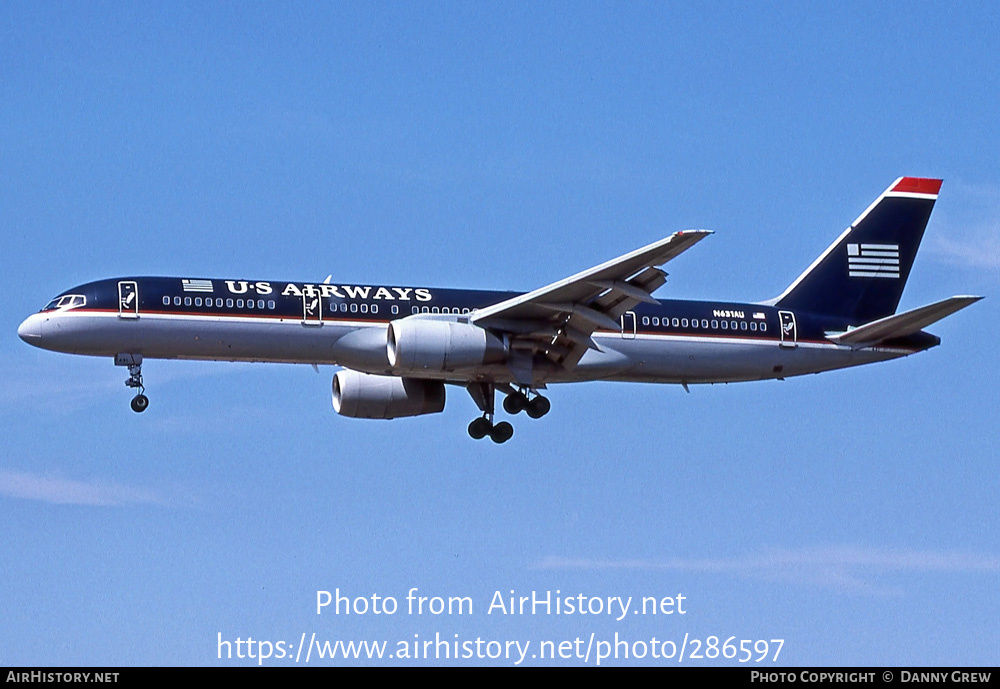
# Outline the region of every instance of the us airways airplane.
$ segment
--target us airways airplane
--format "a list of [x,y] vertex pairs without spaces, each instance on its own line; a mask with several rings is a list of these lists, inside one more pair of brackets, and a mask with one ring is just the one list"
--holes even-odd
[[690,384],[777,379],[893,359],[935,347],[941,339],[921,329],[982,298],[959,295],[900,314],[895,312],[942,181],[904,176],[893,183],[778,297],[759,303],[655,299],[653,293],[667,281],[662,266],[710,234],[707,230],[687,230],[531,292],[522,293],[345,284],[233,279],[122,277],[91,282],[63,292],[22,323],[17,333],[28,344],[56,351],[113,358],[115,365],[128,367],[126,386],[135,390],[131,408],[139,413],[148,407],[141,371],[143,358],[332,364],[343,367],[332,379],[333,409],[347,417],[387,419],[442,412],[446,385],[464,387],[483,414],[468,425],[469,435],[504,443],[514,435],[510,422],[495,420],[495,393],[505,394],[502,408],[511,415],[545,416],[551,404],[539,391],[551,384],[596,380]]

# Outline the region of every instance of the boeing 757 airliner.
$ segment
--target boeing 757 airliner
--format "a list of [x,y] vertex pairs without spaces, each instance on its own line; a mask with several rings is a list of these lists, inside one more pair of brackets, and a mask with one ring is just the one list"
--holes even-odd
[[148,408],[140,366],[144,358],[332,364],[341,366],[332,381],[333,407],[348,417],[386,419],[442,412],[447,384],[465,388],[483,414],[468,425],[469,435],[502,443],[514,435],[509,421],[495,422],[495,391],[504,393],[503,411],[537,418],[547,414],[551,404],[540,392],[550,384],[596,380],[690,384],[777,379],[893,359],[935,347],[941,340],[922,329],[982,298],[956,296],[900,314],[895,312],[942,181],[904,176],[892,184],[779,296],[760,303],[663,300],[652,294],[667,281],[662,266],[710,234],[707,230],[687,230],[531,292],[516,293],[333,283],[330,276],[322,284],[265,280],[146,277],[120,277],[91,282],[63,292],[22,323],[17,334],[30,345],[67,353],[112,357],[116,365],[129,367],[127,386],[136,392],[130,406],[138,413]]

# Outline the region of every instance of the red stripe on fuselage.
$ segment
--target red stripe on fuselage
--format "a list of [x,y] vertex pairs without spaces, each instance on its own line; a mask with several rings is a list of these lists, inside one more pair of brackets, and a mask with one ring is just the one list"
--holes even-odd
[[[777,344],[781,341],[775,337],[714,333],[673,331],[669,332],[661,331],[637,330],[636,335],[667,337],[682,337],[708,340],[735,339],[764,344]],[[295,323],[303,322],[300,318],[293,316],[284,316],[268,314],[212,312],[174,312],[147,310],[139,313],[154,316],[160,315],[185,317],[190,316],[198,317],[247,318],[261,320],[282,320]],[[388,324],[391,320],[352,318],[337,318],[330,316],[321,321],[306,321],[311,324],[363,321],[374,324]],[[98,309],[78,308],[67,311],[81,313],[119,314],[119,310],[109,309]],[[826,340],[797,339],[797,344],[836,345]],[[621,332],[598,329],[593,334],[611,337],[621,337]],[[922,350],[896,347],[894,349],[915,353]],[[42,313],[58,313],[56,310]]]

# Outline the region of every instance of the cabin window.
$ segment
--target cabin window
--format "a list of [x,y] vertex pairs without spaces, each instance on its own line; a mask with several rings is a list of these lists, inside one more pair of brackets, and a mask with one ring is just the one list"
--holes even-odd
[[718,329],[718,321],[714,319],[711,322],[711,328],[714,329]]
[[760,325],[760,331],[762,332],[766,331],[766,323],[763,323],[763,321]]
[[642,324],[645,326],[650,324],[650,320],[649,317],[643,317],[642,320]]
[[708,328],[709,324],[707,319],[702,319],[701,322],[701,327],[704,328]]
[[746,321],[741,321],[740,326],[742,331],[743,330],[747,330],[748,326]]
[[170,304],[170,297],[168,296],[164,296],[163,299],[163,304],[167,306],[171,305]]
[[378,305],[376,304],[372,304],[371,307],[371,313],[376,314],[378,313]]
[[268,300],[268,307],[270,310],[274,310],[276,305],[274,300]]
[[227,298],[226,301],[226,305],[228,308],[232,308],[234,304],[234,300],[231,298]]
[[358,309],[358,307],[357,303],[352,303],[350,306],[350,311],[353,313],[357,313]]
[[237,299],[236,304],[237,308],[243,308],[244,304],[244,300],[242,299]]
[[724,329],[728,329],[728,322],[724,321],[722,321],[721,324],[721,328]]
[[199,307],[202,306],[202,298],[200,297],[196,297],[194,301],[195,302],[195,306]]
[[173,303],[176,307],[181,305],[181,297],[177,296],[173,298]]
[[260,309],[264,309],[265,304],[264,301],[265,300],[258,300],[257,303],[257,307]]
[[360,307],[361,311],[361,313],[367,313],[368,311],[368,305],[364,303],[362,303]]
[[346,302],[341,302],[339,307],[341,312],[346,313],[348,309]]
[[392,305],[391,309],[391,313],[394,315],[398,315],[399,309],[397,305]]

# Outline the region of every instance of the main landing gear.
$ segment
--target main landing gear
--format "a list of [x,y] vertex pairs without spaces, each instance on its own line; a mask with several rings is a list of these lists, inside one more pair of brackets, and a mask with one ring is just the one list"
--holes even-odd
[[551,405],[549,401],[546,397],[536,394],[533,398],[529,399],[525,393],[521,391],[514,391],[506,396],[503,403],[503,407],[506,412],[512,415],[516,415],[522,411],[526,412],[528,416],[535,419],[540,418],[549,412]]
[[149,403],[148,397],[144,393],[144,389],[141,371],[142,356],[138,354],[118,354],[115,358],[115,366],[127,366],[129,371],[129,377],[125,382],[126,386],[136,390],[136,394],[131,401],[130,405],[133,411],[137,413],[142,413],[148,407]]
[[[468,427],[468,433],[473,439],[480,440],[488,435],[496,444],[501,444],[509,440],[513,435],[513,426],[505,421],[494,423],[495,391],[498,386],[492,383],[473,383],[468,386],[468,390],[474,401],[483,413],[482,417],[473,420]],[[536,393],[529,399],[526,388],[515,389],[509,385],[502,385],[501,388],[507,393],[502,406],[508,414],[515,415],[524,410],[532,418],[540,418],[550,411],[551,405],[548,399]]]
[[513,426],[508,422],[501,422],[495,425],[492,420],[492,415],[488,414],[482,417],[474,419],[468,426],[469,435],[476,440],[482,439],[488,435],[496,443],[500,444],[505,442],[513,436]]

